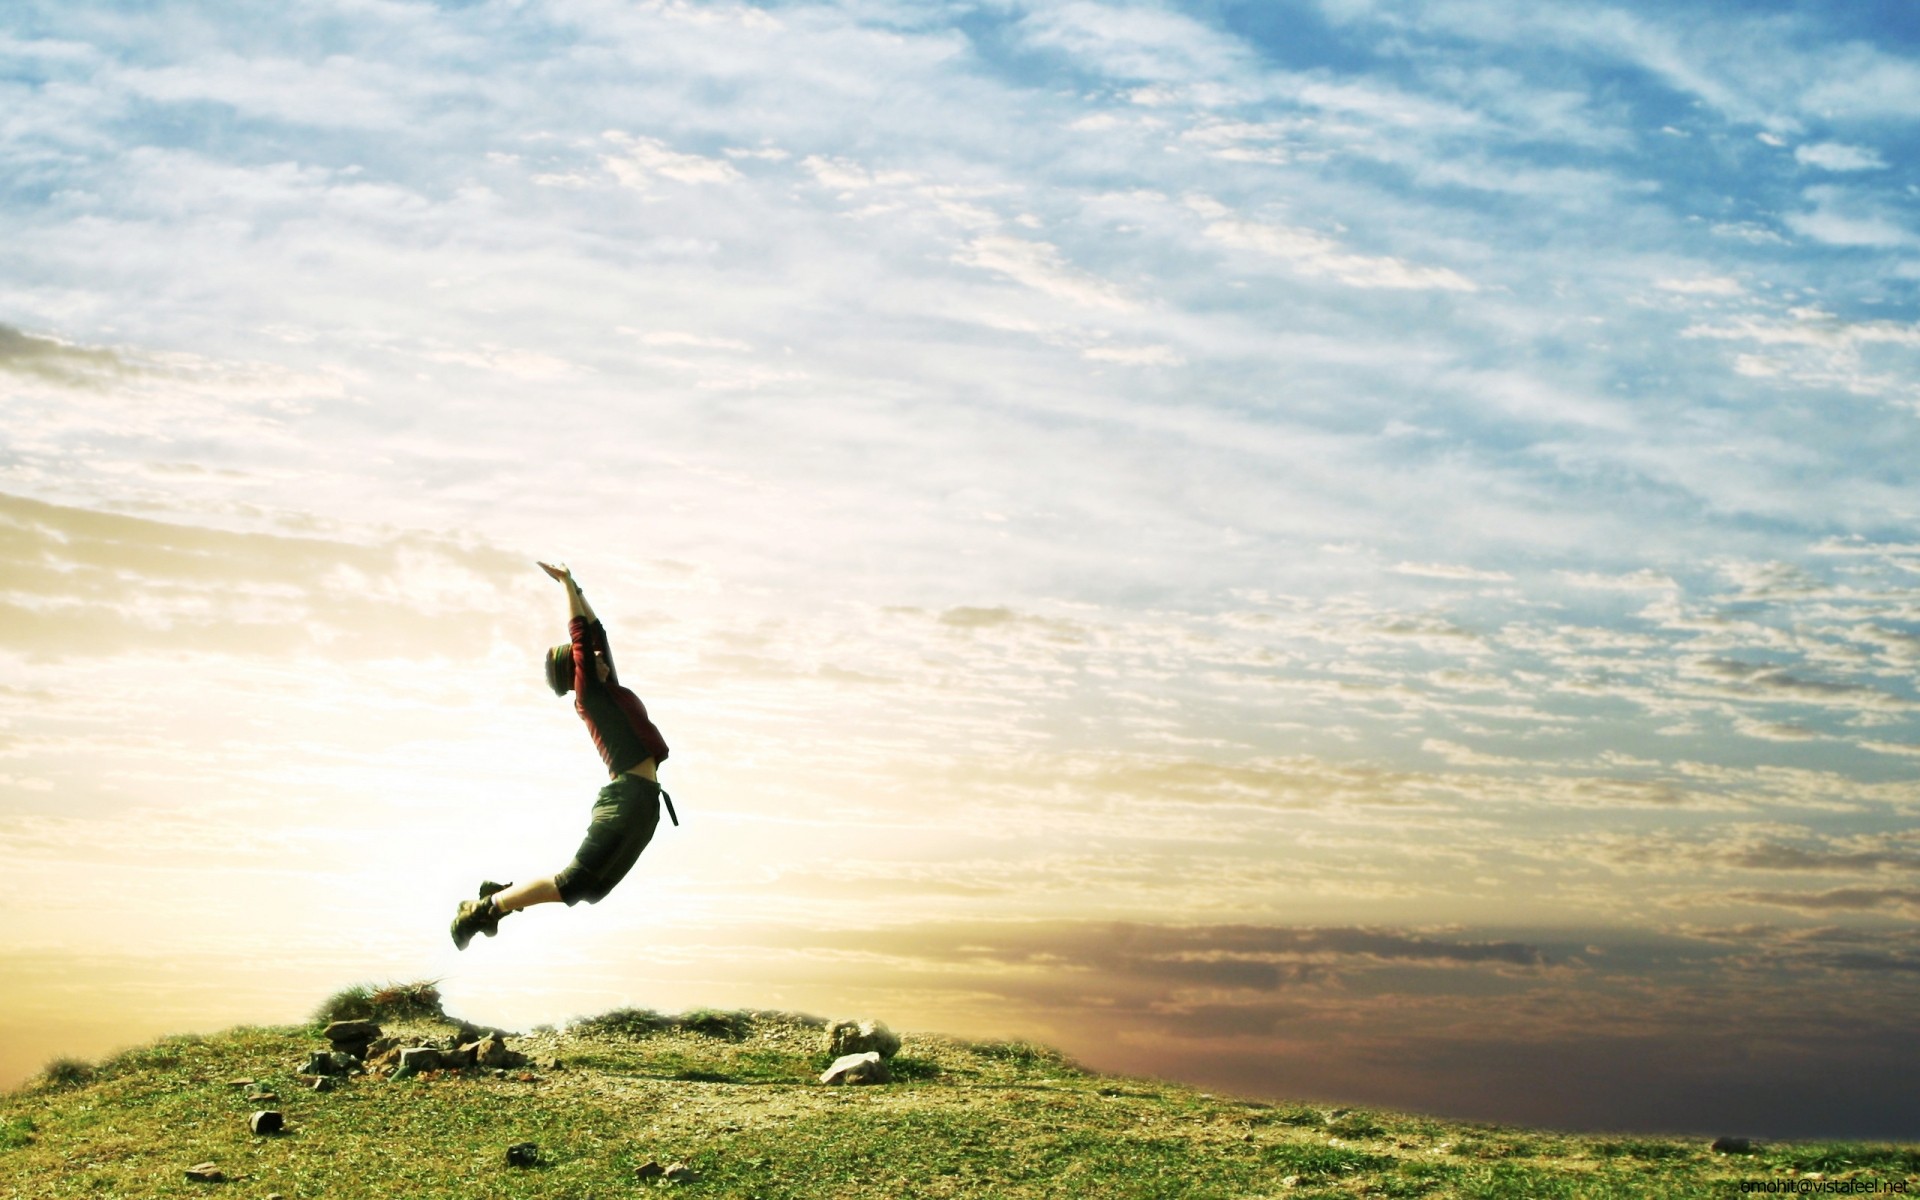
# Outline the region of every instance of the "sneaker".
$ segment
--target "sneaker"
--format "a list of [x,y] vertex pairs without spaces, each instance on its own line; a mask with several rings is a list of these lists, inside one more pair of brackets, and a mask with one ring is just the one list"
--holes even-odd
[[[491,904],[484,905],[491,915],[491,920],[480,927],[480,931],[487,937],[497,936],[498,920],[509,914],[496,908]],[[479,900],[485,902],[493,895],[512,887],[511,883],[504,884],[486,881],[479,886],[478,893]]]
[[496,929],[498,917],[493,914],[493,905],[490,899],[462,901],[458,904],[455,918],[450,927],[452,939],[457,949],[464,950],[476,933]]

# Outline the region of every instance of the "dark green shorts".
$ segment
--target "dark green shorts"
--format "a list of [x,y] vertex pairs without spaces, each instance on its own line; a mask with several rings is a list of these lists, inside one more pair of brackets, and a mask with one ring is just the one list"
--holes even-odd
[[602,788],[593,807],[589,828],[572,861],[553,878],[563,900],[570,906],[582,900],[596,904],[624,878],[653,837],[659,820],[661,791],[658,783],[635,775],[624,775]]

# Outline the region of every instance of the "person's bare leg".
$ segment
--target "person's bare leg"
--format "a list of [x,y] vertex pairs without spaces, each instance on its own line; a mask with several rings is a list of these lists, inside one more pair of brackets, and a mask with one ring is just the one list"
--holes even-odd
[[542,877],[493,894],[492,900],[501,913],[516,911],[538,904],[560,902],[562,898],[552,877]]

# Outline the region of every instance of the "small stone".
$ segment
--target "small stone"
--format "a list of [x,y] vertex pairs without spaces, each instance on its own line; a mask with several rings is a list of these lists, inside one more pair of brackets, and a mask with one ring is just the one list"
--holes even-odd
[[277,1101],[277,1094],[270,1092],[259,1092],[249,1094],[245,1099],[251,1103],[259,1103],[263,1104]]
[[869,1051],[864,1053],[846,1055],[836,1060],[819,1078],[820,1083],[831,1085],[851,1085],[882,1084],[890,1081],[890,1072],[878,1051]]
[[675,1162],[666,1167],[662,1176],[667,1182],[682,1183],[692,1182],[698,1178],[697,1173],[685,1164],[680,1162]]
[[213,1183],[224,1182],[226,1178],[223,1172],[212,1162],[205,1162],[186,1169],[185,1176],[187,1181]]
[[283,1114],[276,1110],[261,1110],[253,1113],[249,1122],[251,1131],[257,1135],[269,1135],[281,1132],[284,1128]]
[[422,1046],[403,1049],[399,1051],[398,1062],[392,1077],[396,1079],[412,1076],[421,1072],[440,1069],[441,1064],[440,1051],[434,1048]]
[[491,1068],[517,1068],[525,1065],[527,1060],[524,1055],[509,1049],[504,1039],[497,1034],[490,1034],[471,1045],[475,1060],[479,1065]]
[[250,1078],[237,1078],[228,1081],[228,1086],[233,1088],[248,1087],[254,1086],[256,1081]]
[[1743,1137],[1730,1137],[1724,1136],[1716,1139],[1711,1145],[1710,1149],[1715,1153],[1730,1154],[1749,1154],[1753,1152],[1753,1147],[1750,1139]]
[[506,1163],[512,1167],[528,1168],[538,1165],[538,1149],[536,1143],[524,1142],[511,1145],[506,1149]]
[[310,1085],[312,1090],[318,1092],[328,1092],[334,1089],[335,1085],[333,1078],[324,1076],[314,1078]]
[[656,1161],[651,1160],[635,1169],[636,1178],[642,1181],[649,1180],[666,1174],[666,1168]]
[[340,1073],[334,1063],[331,1053],[324,1051],[317,1051],[312,1054],[307,1061],[300,1069],[299,1073],[309,1075],[331,1075]]
[[441,1069],[452,1070],[466,1069],[473,1066],[475,1062],[475,1053],[473,1047],[462,1047],[454,1049],[440,1051]]

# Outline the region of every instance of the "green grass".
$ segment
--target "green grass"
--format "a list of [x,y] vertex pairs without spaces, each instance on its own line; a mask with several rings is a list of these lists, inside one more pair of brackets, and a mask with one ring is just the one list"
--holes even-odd
[[372,1020],[393,1021],[436,1020],[445,1018],[436,980],[410,983],[355,984],[334,993],[319,1005],[312,1017],[313,1022],[317,1027],[341,1020]]
[[[294,1072],[319,1043],[314,1026],[238,1028],[216,1036],[166,1038],[96,1064],[74,1063],[0,1099],[0,1198],[268,1196],[316,1198],[424,1196],[454,1200],[610,1200],[664,1190],[689,1197],[842,1198],[962,1197],[1243,1200],[1265,1197],[1606,1198],[1737,1195],[1740,1179],[1908,1179],[1920,1190],[1920,1147],[1829,1142],[1761,1144],[1751,1156],[1713,1155],[1703,1139],[1572,1135],[1450,1122],[1377,1110],[1219,1099],[1179,1085],[1093,1074],[1048,1047],[907,1035],[892,1065],[896,1082],[877,1088],[823,1088],[815,1079],[829,1059],[818,1019],[773,1013],[701,1010],[675,1017],[629,1008],[510,1042],[533,1056],[559,1056],[563,1069],[431,1074],[401,1081],[352,1077],[327,1094],[302,1089]],[[257,1139],[246,1130],[253,1103],[237,1078],[278,1094],[289,1132]],[[700,1178],[682,1185],[637,1182],[633,1169],[651,1160],[688,1163]],[[382,1021],[421,1040],[454,1031],[436,1013]],[[233,1181],[220,1187],[185,1182],[184,1168],[212,1159]],[[508,1168],[504,1148],[525,1140],[540,1146],[538,1168]]]

